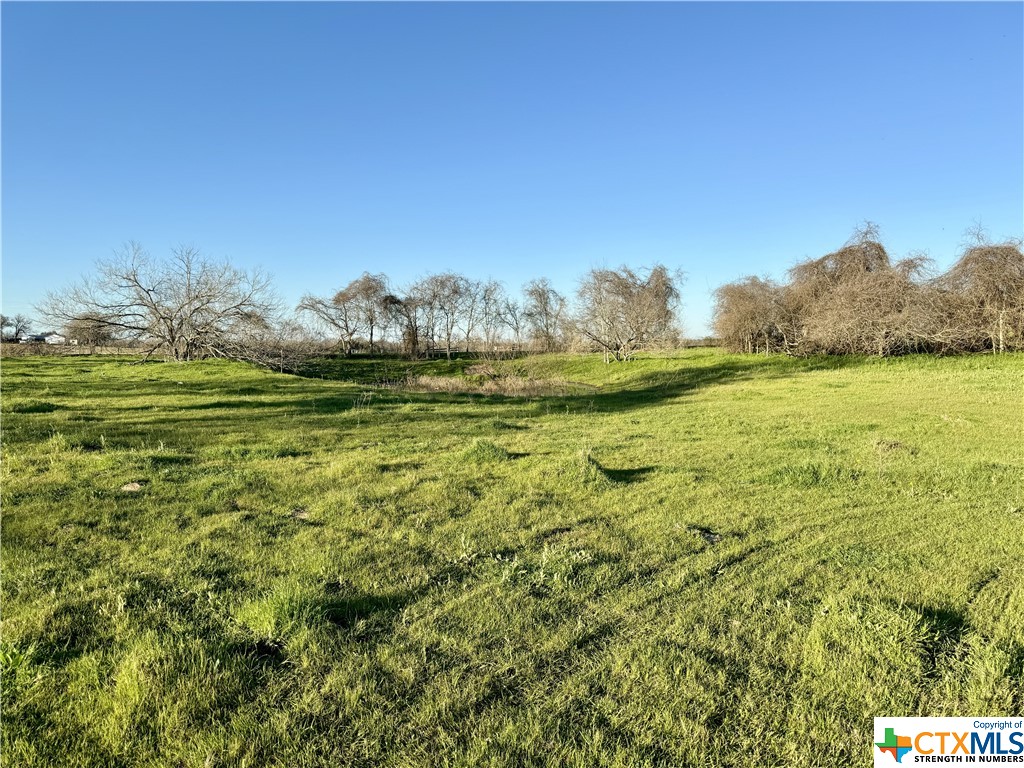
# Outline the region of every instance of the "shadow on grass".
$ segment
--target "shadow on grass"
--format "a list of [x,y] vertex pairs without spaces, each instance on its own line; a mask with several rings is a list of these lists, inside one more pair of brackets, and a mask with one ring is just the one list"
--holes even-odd
[[684,363],[674,370],[656,371],[641,375],[613,388],[601,389],[595,393],[563,398],[580,400],[589,404],[593,410],[600,412],[627,411],[686,396],[717,385],[757,379],[770,380],[794,377],[804,373],[825,370],[837,370],[857,365],[861,361],[856,358],[828,357],[802,358],[765,358],[731,356],[727,359],[707,365]]
[[945,606],[938,607],[912,604],[892,604],[895,608],[910,611],[917,615],[924,626],[925,634],[922,650],[925,658],[926,670],[933,672],[942,667],[943,660],[954,656],[961,647],[971,626],[965,613]]
[[318,612],[324,617],[327,622],[341,629],[350,629],[361,621],[371,621],[378,626],[385,619],[388,623],[403,608],[420,596],[411,592],[396,592],[380,594],[358,593],[345,595],[341,594],[337,584],[328,584],[328,596],[317,607]]
[[617,469],[601,468],[606,477],[614,483],[629,484],[641,481],[657,468],[651,466],[644,467]]
[[465,374],[467,368],[487,362],[479,359],[467,357],[448,360],[442,358],[413,360],[396,356],[376,356],[372,357],[334,358],[319,358],[310,361],[296,373],[302,378],[341,381],[374,386],[399,385],[414,376],[449,376]]
[[[803,358],[741,356],[733,355],[709,364],[701,360],[681,360],[678,368],[640,373],[620,383],[602,386],[586,385],[590,391],[531,396],[520,396],[479,392],[443,393],[403,390],[400,385],[410,374],[423,375],[431,372],[442,375],[457,375],[463,372],[466,361],[376,361],[369,359],[341,362],[327,378],[386,388],[374,393],[385,402],[397,396],[404,404],[428,404],[437,405],[467,403],[510,404],[528,402],[544,408],[567,408],[571,411],[615,412],[636,409],[690,394],[711,386],[746,380],[787,378],[814,371],[843,369],[861,364],[861,358],[823,356]],[[346,410],[354,407],[351,395],[326,399],[317,398],[308,403],[292,403],[302,410]],[[393,376],[398,364],[405,365],[403,376]],[[630,366],[638,363],[619,363],[612,365]]]
[[[395,619],[404,607],[423,595],[419,592],[395,592],[376,594],[347,589],[337,582],[325,583],[323,594],[309,597],[289,604],[280,614],[287,624],[298,623],[308,627],[328,625],[346,634],[349,640],[364,642],[385,639],[392,632]],[[259,635],[246,642],[232,642],[229,649],[233,655],[247,659],[254,669],[276,667],[289,662],[288,643],[288,632],[281,634]]]
[[[475,423],[485,432],[523,429],[522,418],[561,413],[573,414],[626,412],[689,396],[709,387],[751,380],[775,380],[823,370],[836,370],[863,364],[855,357],[798,358],[712,355],[694,358],[681,358],[667,369],[645,370],[648,360],[611,364],[627,374],[623,380],[594,387],[592,391],[527,397],[480,393],[418,392],[364,383],[384,381],[401,368],[459,376],[472,361],[369,359],[333,362],[334,379],[350,374],[349,387],[340,388],[336,381],[327,386],[311,378],[275,374],[257,387],[246,381],[209,379],[179,383],[171,380],[127,381],[110,377],[74,383],[76,397],[92,405],[75,411],[89,411],[103,418],[70,422],[82,426],[67,436],[87,450],[103,449],[98,437],[101,431],[112,448],[122,443],[135,448],[142,434],[149,442],[180,440],[186,431],[193,446],[219,441],[225,433],[237,433],[242,425],[247,432],[262,428],[294,430],[304,419],[321,419],[321,424],[333,426],[329,418],[347,413],[370,419],[389,418],[411,428],[457,415],[462,424]],[[49,423],[42,421],[24,424],[25,438],[48,435]],[[631,470],[612,470],[609,479],[618,482],[633,482],[642,475]],[[152,397],[156,402],[120,404],[125,395],[134,399]],[[18,419],[49,419],[48,414],[19,415]]]

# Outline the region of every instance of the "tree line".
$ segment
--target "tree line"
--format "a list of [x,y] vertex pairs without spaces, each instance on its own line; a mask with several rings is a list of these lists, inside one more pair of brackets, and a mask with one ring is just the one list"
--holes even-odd
[[948,271],[936,274],[931,260],[918,252],[894,262],[880,240],[878,227],[868,221],[840,249],[819,258],[802,261],[789,270],[787,283],[751,276],[719,287],[715,292],[713,329],[724,345],[734,351],[753,353],[898,355],[917,352],[939,353],[1000,352],[1024,349],[1024,257],[1021,239],[992,242],[979,225],[970,229],[956,261]]
[[[225,356],[292,371],[314,354],[388,353],[416,357],[471,353],[488,357],[565,350],[602,352],[606,361],[627,361],[639,351],[677,346],[681,338],[678,315],[682,274],[659,263],[647,269],[591,269],[583,275],[571,297],[558,292],[547,278],[531,279],[516,293],[497,280],[476,280],[451,271],[429,274],[403,285],[369,271],[326,295],[306,294],[295,308],[285,306],[275,293],[269,276],[258,270],[243,270],[187,246],[174,249],[167,258],[154,258],[136,243],[130,243],[77,284],[49,294],[38,310],[73,342],[90,346],[129,345],[178,360]],[[752,276],[721,286],[714,293],[713,327],[719,342],[731,350],[750,353],[895,355],[915,352],[952,353],[1024,350],[1024,257],[1020,238],[993,243],[979,226],[972,229],[953,267],[935,274],[931,260],[918,253],[894,262],[880,240],[878,226],[867,222],[837,251],[795,264],[784,283]],[[28,331],[28,317],[2,318],[5,342]]]
[[433,273],[400,286],[383,274],[365,273],[328,295],[306,294],[294,309],[285,307],[275,294],[269,277],[258,270],[247,271],[208,257],[192,247],[175,248],[167,259],[154,258],[136,243],[130,243],[79,283],[49,294],[39,308],[42,315],[64,329],[69,339],[94,346],[113,343],[138,345],[147,355],[162,354],[180,361],[211,357],[241,359],[291,371],[313,354],[398,353],[413,357],[470,352],[487,356],[573,349],[603,352],[606,360],[626,361],[642,350],[674,345],[679,337],[678,315],[681,274],[659,264],[647,269],[592,269],[583,276],[574,298],[559,293],[545,277],[528,281],[517,296],[496,280],[475,280],[454,272]]
[[499,280],[474,280],[453,272],[430,274],[396,292],[386,275],[366,273],[328,297],[305,295],[297,308],[324,329],[338,337],[345,348],[398,348],[408,356],[442,352],[449,358],[459,350],[485,353],[590,349],[604,352],[606,359],[627,360],[640,350],[669,345],[679,337],[676,315],[679,299],[679,274],[672,275],[664,265],[657,265],[648,270],[637,271],[625,266],[618,269],[593,269],[583,276],[573,304],[542,277],[525,283],[520,296],[510,295]]

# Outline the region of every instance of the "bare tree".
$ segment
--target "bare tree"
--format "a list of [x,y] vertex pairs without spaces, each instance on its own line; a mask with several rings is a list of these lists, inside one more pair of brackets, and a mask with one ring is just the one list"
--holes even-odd
[[968,240],[957,262],[938,282],[957,298],[952,303],[954,315],[953,321],[974,331],[974,347],[988,347],[995,353],[1005,352],[1009,348],[1024,348],[1024,256],[1021,239],[1009,239],[1001,243],[992,243],[979,226],[967,232]]
[[533,279],[523,287],[524,303],[522,315],[533,339],[542,351],[556,351],[560,346],[560,337],[566,312],[566,299],[554,289],[547,278]]
[[990,350],[997,352],[1024,348],[1024,255],[1020,238],[993,244],[979,225],[969,228],[959,260],[947,273],[931,277],[931,260],[917,252],[893,264],[880,241],[878,226],[866,222],[839,251],[799,263],[789,271],[790,283],[781,287],[754,277],[723,286],[716,291],[715,327],[727,345],[738,350],[754,351],[761,347],[753,339],[762,338],[766,349],[774,348],[773,333],[781,336],[781,349],[793,353],[869,354],[882,356],[924,351],[946,353]]
[[464,276],[449,272],[429,275],[417,282],[411,292],[417,297],[419,306],[423,308],[424,326],[432,349],[442,344],[447,358],[451,359],[452,352],[455,347],[456,329],[461,319],[469,289],[469,283]]
[[726,346],[732,350],[753,353],[763,350],[766,354],[787,349],[793,332],[789,309],[784,288],[771,280],[751,276],[719,287],[715,292],[715,302],[713,318],[713,330]]
[[523,306],[513,298],[507,296],[499,307],[499,316],[501,323],[509,330],[515,352],[521,352],[523,344],[523,336],[527,323]]
[[398,330],[400,344],[404,353],[410,357],[418,357],[421,351],[422,323],[423,313],[419,298],[410,290],[405,297],[392,293],[385,295],[382,300],[383,311],[390,325]]
[[363,328],[354,302],[340,290],[330,300],[309,294],[304,295],[296,307],[297,311],[309,317],[316,325],[337,337],[339,345],[346,355],[351,354],[355,344],[355,338],[361,333]]
[[326,329],[337,336],[346,354],[351,354],[360,339],[365,336],[368,348],[371,353],[389,321],[389,314],[386,310],[384,301],[389,292],[387,277],[382,274],[371,274],[366,272],[339,290],[329,299],[309,294],[303,296],[297,309],[312,319],[322,329]]
[[502,331],[505,326],[503,315],[508,300],[501,282],[494,280],[489,280],[480,285],[480,324],[482,328],[485,354],[491,355],[496,354]]
[[40,308],[41,315],[59,325],[85,321],[127,340],[136,340],[147,346],[147,355],[160,349],[178,361],[210,356],[234,356],[236,340],[244,337],[255,328],[265,327],[278,312],[278,304],[272,293],[269,278],[259,271],[248,272],[237,269],[225,262],[207,259],[194,247],[179,247],[165,260],[154,260],[137,243],[130,243],[110,260],[98,262],[95,275],[65,290],[48,294]]
[[5,315],[0,315],[0,326],[2,326],[2,337],[4,341],[11,341],[16,342],[20,339],[30,334],[32,322],[31,318],[23,314],[17,314],[12,317]]
[[384,299],[390,293],[387,276],[381,273],[375,274],[365,272],[345,289],[355,303],[357,313],[368,336],[368,347],[371,355],[374,351],[375,339],[379,340],[384,336],[388,323],[388,314],[385,310]]
[[428,354],[438,346],[438,299],[433,281],[428,277],[418,280],[408,287],[403,296],[403,303],[406,308],[414,310],[417,321],[419,344],[422,352]]
[[789,270],[790,287],[794,294],[794,299],[804,311],[812,311],[815,303],[826,297],[840,285],[865,273],[883,271],[890,268],[889,256],[879,240],[879,227],[870,221],[857,228],[843,247],[820,258],[803,261]]
[[627,361],[638,351],[661,345],[678,335],[675,323],[679,299],[677,284],[681,276],[673,276],[664,265],[657,265],[645,272],[636,272],[625,266],[617,270],[594,269],[584,277],[577,292],[578,310],[575,326],[579,333],[604,352],[606,363],[611,356],[617,361]]
[[1024,260],[1019,239],[992,244],[979,226],[969,230],[963,252],[956,264],[943,276],[926,280],[930,260],[917,254],[892,265],[883,246],[877,241],[878,229],[872,225],[859,230],[842,249],[821,259],[805,262],[791,270],[791,289],[797,297],[803,332],[801,343],[802,351],[840,354],[859,353],[880,356],[927,350],[947,352],[989,349],[996,353],[1021,343],[1024,330]]
[[64,327],[64,334],[68,340],[83,346],[94,348],[111,344],[117,339],[116,335],[112,330],[109,322],[90,318],[74,319]]
[[795,344],[786,346],[789,351],[812,353],[889,355],[910,351],[917,344],[911,332],[914,303],[918,286],[914,279],[926,262],[923,258],[911,258],[894,267],[887,251],[879,240],[880,230],[876,224],[865,222],[840,249],[820,258],[801,262],[790,270],[791,283],[785,288],[787,307],[794,318]]
[[865,354],[884,356],[907,353],[919,349],[921,340],[920,293],[922,289],[914,279],[919,269],[914,259],[885,269],[850,275],[823,300],[818,303],[806,320],[807,339],[814,351],[835,354]]
[[462,277],[462,296],[460,304],[460,319],[459,324],[465,343],[465,352],[470,352],[472,338],[478,327],[485,322],[485,286],[483,282]]
[[309,359],[324,352],[323,343],[304,325],[293,318],[277,318],[275,322],[249,326],[241,333],[232,337],[225,342],[226,356],[266,367],[284,373],[298,372]]

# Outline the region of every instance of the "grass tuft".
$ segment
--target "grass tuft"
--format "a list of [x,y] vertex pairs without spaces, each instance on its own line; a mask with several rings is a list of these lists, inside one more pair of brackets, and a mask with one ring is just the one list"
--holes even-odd
[[861,475],[860,471],[835,465],[814,463],[801,464],[785,466],[771,471],[767,476],[767,482],[773,485],[803,488],[811,488],[820,486],[831,487],[857,482]]
[[563,465],[561,475],[574,484],[593,490],[598,490],[612,487],[612,482],[604,468],[593,456],[590,448],[582,448],[571,456],[568,462]]
[[466,460],[478,463],[485,463],[507,461],[512,457],[507,450],[490,440],[481,438],[476,438],[462,453],[462,457]]

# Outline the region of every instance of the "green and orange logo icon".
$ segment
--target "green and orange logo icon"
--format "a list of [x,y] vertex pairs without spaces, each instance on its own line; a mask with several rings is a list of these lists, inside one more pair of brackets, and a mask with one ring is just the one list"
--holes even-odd
[[890,753],[898,763],[902,761],[903,756],[912,750],[912,742],[910,736],[897,736],[893,728],[886,728],[884,741],[875,743],[881,753]]

